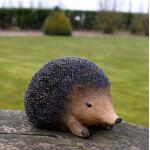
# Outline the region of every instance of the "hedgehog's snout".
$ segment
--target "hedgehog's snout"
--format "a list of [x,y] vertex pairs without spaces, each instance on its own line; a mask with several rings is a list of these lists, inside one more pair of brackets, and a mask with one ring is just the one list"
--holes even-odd
[[[107,130],[111,130],[113,128],[114,124],[107,123],[106,122],[105,127]],[[115,125],[117,123],[121,123],[122,122],[122,118],[118,117],[115,122]]]

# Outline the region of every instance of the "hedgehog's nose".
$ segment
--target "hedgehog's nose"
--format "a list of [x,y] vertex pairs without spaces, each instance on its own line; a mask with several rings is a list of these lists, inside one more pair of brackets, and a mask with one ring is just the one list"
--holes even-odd
[[122,122],[122,118],[117,118],[115,123],[121,123]]

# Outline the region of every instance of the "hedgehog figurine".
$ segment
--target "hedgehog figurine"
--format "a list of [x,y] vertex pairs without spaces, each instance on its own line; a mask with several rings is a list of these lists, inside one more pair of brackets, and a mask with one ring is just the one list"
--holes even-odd
[[87,137],[90,135],[88,127],[93,125],[97,125],[103,128],[111,129],[115,123],[120,123],[122,119],[118,117],[114,110],[112,102],[112,98],[109,92],[110,86],[109,80],[103,71],[96,65],[88,60],[77,57],[62,57],[49,62],[36,73],[33,77],[31,82],[28,87],[27,91],[25,93],[25,110],[29,121],[34,127],[42,129],[58,129],[65,130],[69,129],[74,135],[81,137]]

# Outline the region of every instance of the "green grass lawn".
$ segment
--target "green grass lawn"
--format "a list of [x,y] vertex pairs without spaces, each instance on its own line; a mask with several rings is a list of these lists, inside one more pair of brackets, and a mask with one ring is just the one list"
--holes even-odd
[[148,127],[148,38],[144,37],[134,36],[112,36],[96,37],[92,38],[88,37],[52,37],[43,36],[39,37],[0,37],[0,109],[24,109],[23,102],[24,92],[27,86],[35,72],[39,70],[42,66],[50,60],[57,57],[64,56],[78,56],[86,58],[94,62],[105,71],[109,78],[111,82],[111,93],[113,97],[113,100],[117,113],[121,116],[127,121]]

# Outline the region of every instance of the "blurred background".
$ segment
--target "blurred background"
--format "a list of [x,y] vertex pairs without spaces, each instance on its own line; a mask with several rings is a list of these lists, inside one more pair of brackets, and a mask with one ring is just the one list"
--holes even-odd
[[86,0],[14,0],[1,0],[0,3],[0,109],[24,109],[24,93],[33,75],[46,63],[52,59],[63,56],[79,56],[90,60],[94,62],[105,71],[111,82],[111,93],[113,97],[113,102],[117,112],[126,121],[147,127],[148,127],[148,47],[149,25],[149,4],[148,0]]

